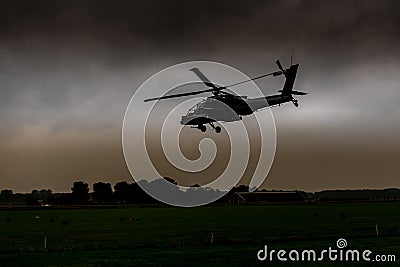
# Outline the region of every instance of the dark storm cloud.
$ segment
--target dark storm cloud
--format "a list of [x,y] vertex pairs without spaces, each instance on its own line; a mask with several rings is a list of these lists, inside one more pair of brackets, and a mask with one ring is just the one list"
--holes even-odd
[[[274,46],[287,42],[295,42],[294,45],[311,45],[319,50],[340,49],[352,49],[347,44],[377,43],[398,40],[399,20],[397,13],[400,4],[396,1],[249,1],[244,2],[220,1],[203,1],[194,3],[190,1],[119,1],[115,3],[108,1],[10,1],[4,3],[0,12],[2,37],[7,36],[17,38],[31,38],[35,36],[53,38],[64,36],[65,41],[79,33],[84,33],[88,39],[95,38],[104,42],[128,46],[137,41],[142,44],[151,43],[167,48],[171,45],[189,44],[206,49],[215,46],[231,47],[244,45],[257,46]],[[369,44],[362,44],[365,49]]]
[[[400,84],[398,76],[400,54],[398,47],[400,35],[399,1],[183,1],[49,1],[3,1],[0,5],[0,133],[0,146],[9,156],[0,158],[1,176],[6,175],[8,180],[4,185],[22,184],[21,180],[33,167],[40,165],[45,171],[35,168],[33,184],[46,184],[51,176],[61,175],[63,184],[81,175],[99,176],[102,172],[112,177],[111,165],[120,166],[115,176],[126,175],[118,149],[120,129],[125,108],[134,90],[149,76],[169,65],[190,60],[211,60],[223,62],[238,68],[251,76],[275,70],[274,61],[279,57],[285,65],[289,64],[291,47],[294,47],[294,60],[301,64],[296,87],[311,93],[301,99],[301,107],[295,111],[290,104],[275,110],[279,138],[277,164],[273,171],[274,176],[284,179],[294,173],[286,171],[285,161],[298,152],[296,148],[314,144],[314,149],[307,150],[308,156],[324,159],[323,155],[335,148],[346,149],[344,144],[370,144],[369,150],[377,149],[391,171],[396,165],[392,157],[398,146],[396,135],[400,130],[396,122],[399,118]],[[297,181],[313,176],[306,188],[317,189],[328,183],[315,181],[317,176],[324,172],[324,168],[306,164],[303,156],[303,171]],[[258,81],[265,94],[273,93],[282,85],[282,79]],[[358,153],[365,155],[355,162],[344,164],[350,173],[359,170],[358,163],[377,159],[363,152],[361,145]],[[21,156],[23,148],[30,141],[43,145],[33,147],[31,153],[42,156]],[[333,159],[340,159],[340,152],[336,153],[316,165],[325,167]],[[20,168],[10,167],[10,159],[26,161]],[[289,179],[291,186],[281,183],[281,187],[300,188],[303,184]],[[109,164],[92,164],[97,160],[104,163],[108,152],[112,151]],[[62,164],[62,159],[69,159],[74,166]],[[100,152],[88,158],[90,148]],[[349,179],[349,184],[358,187],[359,181]],[[72,160],[68,153],[76,153],[79,160]],[[94,141],[84,145],[82,140],[87,140],[88,135]],[[396,146],[380,145],[381,140]],[[99,146],[111,149],[96,150]],[[74,152],[65,148],[74,147]]]
[[[172,58],[202,57],[217,54],[222,59],[241,50],[245,57],[251,49],[262,57],[264,53],[281,54],[288,54],[292,45],[300,58],[312,58],[314,63],[320,68],[324,66],[336,71],[343,65],[368,58],[398,56],[396,44],[399,40],[399,19],[397,12],[399,5],[397,1],[253,1],[240,2],[222,1],[204,1],[196,3],[188,1],[120,1],[113,3],[106,1],[81,1],[77,2],[65,1],[13,1],[4,3],[0,12],[1,38],[3,46],[8,44],[25,51],[40,52],[48,56],[66,49],[76,54],[102,54],[106,63],[111,67],[117,67],[132,62],[144,60],[148,61],[160,56]],[[249,60],[243,57],[239,60]]]

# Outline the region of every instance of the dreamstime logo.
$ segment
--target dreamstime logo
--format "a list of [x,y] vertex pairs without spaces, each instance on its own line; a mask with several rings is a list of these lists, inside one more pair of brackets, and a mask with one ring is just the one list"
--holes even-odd
[[337,240],[337,246],[339,249],[344,248],[347,246],[347,241],[345,239],[341,238]]
[[[181,124],[182,116],[196,108],[206,97],[187,96],[186,92],[208,89],[204,83],[190,70],[196,68],[202,71],[212,83],[218,86],[227,85],[250,79],[246,75],[232,67],[219,63],[203,61],[195,61],[174,65],[156,73],[139,86],[130,101],[125,114],[122,131],[122,141],[125,160],[131,175],[144,191],[159,201],[172,205],[184,207],[191,207],[208,204],[222,197],[244,177],[245,173],[251,178],[249,187],[254,189],[259,187],[265,179],[271,167],[275,153],[276,133],[274,119],[262,92],[253,81],[227,88],[226,93],[259,99],[266,108],[242,119],[230,106],[219,100],[214,113],[210,111],[203,115],[212,120],[222,128],[222,132],[217,134],[210,125],[208,131],[204,133]],[[194,187],[173,184],[160,177],[180,175],[186,184],[197,183],[199,177],[209,178],[216,174],[211,181]],[[184,97],[148,102],[143,101],[149,98],[184,93]],[[233,122],[221,123],[221,113],[229,114],[240,119]],[[248,104],[249,108],[254,111],[260,108]]]

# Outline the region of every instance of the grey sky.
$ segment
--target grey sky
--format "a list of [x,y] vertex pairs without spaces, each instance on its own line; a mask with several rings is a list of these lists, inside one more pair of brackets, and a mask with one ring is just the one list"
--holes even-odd
[[[130,178],[124,164],[120,143],[120,134],[123,116],[130,97],[139,85],[152,74],[170,65],[190,60],[211,60],[229,64],[251,76],[275,70],[274,61],[279,57],[285,66],[290,63],[290,50],[294,47],[294,60],[301,64],[296,88],[311,93],[300,99],[300,107],[296,108],[289,104],[273,110],[278,130],[278,144],[276,161],[265,186],[269,188],[315,190],[330,188],[398,187],[399,132],[400,107],[399,50],[400,22],[398,1],[248,1],[244,2],[220,1],[191,2],[187,1],[3,1],[0,10],[0,149],[0,188],[11,188],[17,191],[49,187],[57,191],[67,191],[74,180],[83,179],[89,182],[101,180],[113,182]],[[258,81],[265,94],[275,93],[283,81],[279,78]]]

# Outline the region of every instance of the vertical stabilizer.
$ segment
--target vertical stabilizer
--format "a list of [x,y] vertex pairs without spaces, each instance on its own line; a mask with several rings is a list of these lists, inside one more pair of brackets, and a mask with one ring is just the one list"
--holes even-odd
[[296,64],[291,66],[283,72],[286,78],[283,88],[281,91],[283,95],[291,95],[292,93],[293,88],[299,65],[300,64]]

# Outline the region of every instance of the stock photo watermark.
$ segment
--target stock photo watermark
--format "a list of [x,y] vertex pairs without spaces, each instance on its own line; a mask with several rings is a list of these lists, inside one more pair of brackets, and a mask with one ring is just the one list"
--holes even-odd
[[268,245],[264,245],[264,248],[257,252],[257,259],[260,261],[279,261],[284,262],[288,261],[297,262],[310,262],[321,261],[344,262],[396,262],[396,256],[393,254],[375,254],[369,249],[362,250],[354,249],[347,249],[347,239],[341,238],[336,241],[336,247],[329,246],[328,248],[320,250],[308,249],[301,250],[295,249],[288,250],[282,249],[271,249]]

